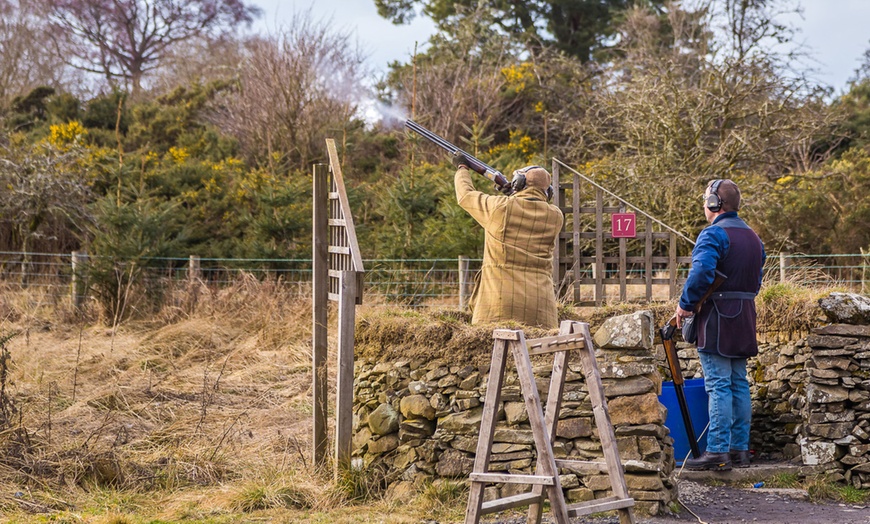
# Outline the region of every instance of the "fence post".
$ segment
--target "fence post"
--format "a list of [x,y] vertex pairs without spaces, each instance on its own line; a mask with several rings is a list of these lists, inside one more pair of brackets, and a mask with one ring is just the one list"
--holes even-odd
[[313,323],[312,327],[313,423],[313,464],[317,467],[325,465],[327,456],[327,318],[329,277],[328,272],[328,191],[327,187],[328,175],[328,167],[324,164],[314,164],[313,169],[313,219],[312,228],[313,232],[312,253],[312,315]]
[[866,294],[870,286],[868,286],[868,280],[867,276],[868,272],[868,267],[870,267],[870,249],[865,252],[863,248],[860,248],[860,252],[862,256],[861,263],[862,272],[861,273],[861,294]]
[[353,392],[354,370],[354,336],[356,299],[358,295],[358,282],[357,273],[353,271],[342,271],[340,279],[340,291],[338,309],[338,333],[336,395],[335,413],[336,417],[335,431],[336,461],[335,476],[337,477],[342,467],[349,465],[352,450]]
[[780,282],[786,282],[787,278],[787,270],[789,263],[787,258],[787,253],[781,252],[779,255],[780,280]]
[[464,256],[458,256],[459,282],[459,306],[460,310],[464,311],[468,305],[469,291],[469,259]]
[[82,273],[87,257],[87,252],[72,251],[71,256],[71,270],[72,274],[71,285],[71,303],[75,311],[80,311],[86,291],[85,280]]
[[201,260],[199,256],[193,255],[189,255],[188,278],[188,284],[192,286],[195,282],[201,278]]

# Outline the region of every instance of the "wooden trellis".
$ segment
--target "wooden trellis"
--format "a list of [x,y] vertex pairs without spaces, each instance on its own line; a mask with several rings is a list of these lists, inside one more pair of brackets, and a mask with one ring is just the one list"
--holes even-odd
[[[643,286],[646,301],[653,300],[653,285],[667,285],[669,298],[675,298],[686,279],[679,276],[680,267],[688,268],[691,263],[691,256],[677,256],[678,241],[685,241],[694,246],[694,241],[611,192],[554,157],[552,164],[553,185],[555,189],[554,202],[565,214],[566,219],[554,253],[553,277],[558,297],[568,299],[576,305],[602,305],[606,302],[608,285],[619,287],[619,301],[626,301],[628,285]],[[629,253],[627,238],[616,238],[611,227],[611,215],[636,211],[636,237],[642,241],[642,248]],[[668,252],[666,256],[654,252],[654,240],[667,240]],[[594,216],[594,229],[583,231],[583,214]],[[583,286],[591,287],[592,298],[583,298]],[[632,272],[641,276],[630,275],[629,267],[640,268]],[[571,191],[571,202],[566,201],[567,190]],[[590,241],[594,249],[582,249]],[[608,248],[618,254],[607,254]]]
[[313,458],[316,465],[323,465],[326,461],[327,435],[327,320],[328,300],[338,301],[338,334],[335,441],[335,464],[347,463],[351,455],[355,306],[362,303],[363,278],[364,270],[334,139],[327,139],[326,142],[330,165],[318,164],[313,167],[313,263],[312,274],[313,308]]

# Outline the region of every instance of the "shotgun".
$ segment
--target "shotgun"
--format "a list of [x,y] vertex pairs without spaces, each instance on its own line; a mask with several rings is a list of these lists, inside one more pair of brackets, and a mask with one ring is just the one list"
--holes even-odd
[[[675,314],[660,330],[663,345],[668,365],[672,378],[686,432],[690,445],[693,458],[699,458],[701,454],[697,442],[683,386],[684,380],[675,343],[673,337],[677,323]],[[696,305],[694,309],[695,316],[699,314],[703,304],[709,297],[727,278],[725,274],[716,269],[714,281]]]
[[445,150],[452,155],[460,152],[464,154],[468,161],[470,169],[484,176],[493,182],[497,190],[507,195],[513,194],[513,189],[510,183],[501,172],[459,148],[445,139],[434,133],[409,118],[405,123],[406,127]]

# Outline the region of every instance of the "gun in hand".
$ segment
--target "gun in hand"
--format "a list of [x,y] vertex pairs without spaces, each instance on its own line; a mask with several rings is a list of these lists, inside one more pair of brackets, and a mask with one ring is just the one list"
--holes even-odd
[[501,172],[459,148],[445,139],[434,133],[410,119],[405,121],[405,126],[416,133],[442,148],[452,155],[454,155],[459,152],[463,154],[468,161],[468,167],[472,170],[484,176],[490,180],[495,184],[497,190],[507,195],[514,193],[512,186]]
[[[660,330],[661,337],[667,362],[672,378],[676,395],[693,457],[696,458],[700,457],[700,453],[683,387],[684,379],[680,364],[675,341],[672,339],[677,326],[677,319],[674,315]],[[702,305],[710,296],[728,277],[716,269],[714,281],[696,305],[693,311],[696,315],[700,312]]]

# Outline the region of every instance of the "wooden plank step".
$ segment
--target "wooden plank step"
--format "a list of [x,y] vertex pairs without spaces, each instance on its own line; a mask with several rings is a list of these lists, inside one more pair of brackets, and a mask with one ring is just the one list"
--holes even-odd
[[585,346],[585,339],[583,335],[575,334],[569,334],[529,340],[528,339],[527,344],[529,355],[538,355],[562,351],[568,351],[576,349],[583,349]]
[[346,227],[347,225],[347,221],[343,218],[331,218],[329,219],[328,220],[328,225],[331,226],[337,226]]
[[633,507],[635,503],[634,499],[630,498],[621,499],[615,496],[574,504],[567,506],[568,516],[573,517],[586,515],[594,513]]
[[584,461],[576,460],[556,459],[555,461],[557,467],[567,469],[575,473],[586,475],[601,473],[607,473],[609,470],[605,461]]
[[481,514],[485,514],[497,512],[521,506],[529,505],[531,503],[541,501],[542,496],[531,492],[530,493],[526,493],[489,501],[482,504]]
[[551,486],[555,484],[553,477],[536,475],[512,474],[486,473],[471,473],[469,478],[473,482],[500,483],[507,483],[530,484]]
[[502,329],[496,329],[493,333],[493,339],[516,341],[520,340],[520,331],[516,330]]
[[337,246],[329,246],[328,248],[328,252],[331,253],[349,255],[352,253],[351,252],[349,247]]

